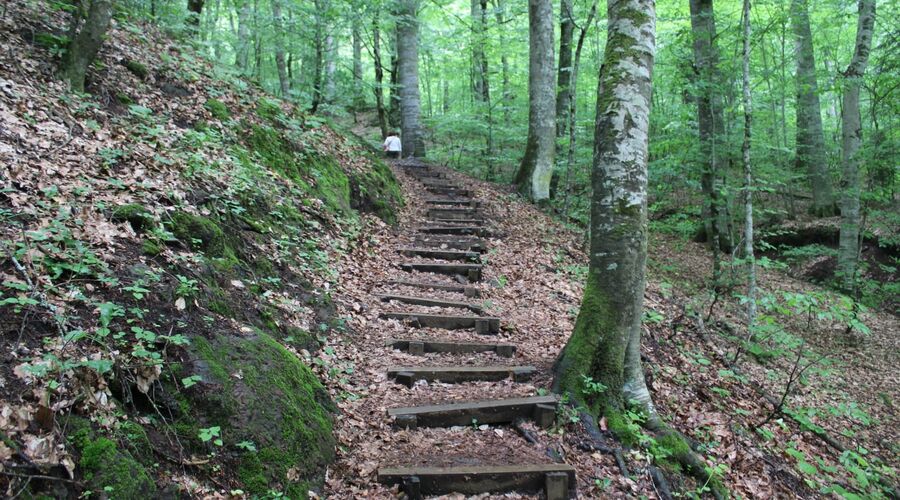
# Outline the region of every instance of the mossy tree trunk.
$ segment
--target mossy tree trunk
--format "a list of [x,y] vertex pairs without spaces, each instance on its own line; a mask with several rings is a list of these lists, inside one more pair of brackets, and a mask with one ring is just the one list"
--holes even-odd
[[554,75],[554,62],[553,9],[550,0],[529,0],[529,121],[528,136],[524,155],[514,180],[520,193],[537,202],[548,199],[555,155],[556,109]]
[[100,49],[111,20],[113,8],[113,0],[89,0],[73,13],[73,17],[70,29],[70,43],[62,64],[62,75],[68,82],[71,90],[83,93],[87,71]]
[[860,150],[862,142],[862,128],[859,97],[862,80],[866,70],[873,36],[875,17],[875,0],[859,0],[859,13],[854,55],[844,74],[845,81],[842,96],[842,156],[843,174],[841,182],[842,193],[841,208],[841,223],[839,241],[838,271],[845,289],[849,291],[855,290],[856,270],[859,253],[860,221]]
[[[604,63],[600,73],[596,113],[594,155],[592,177],[591,247],[588,277],[581,308],[571,337],[556,363],[554,387],[557,391],[566,392],[596,411],[618,410],[628,401],[635,401],[651,415],[655,413],[650,395],[646,387],[640,360],[641,319],[647,250],[647,174],[649,117],[651,102],[651,78],[655,49],[655,5],[653,0],[610,0],[608,4],[608,31]],[[584,375],[608,387],[602,392],[593,391],[583,380]]]
[[197,31],[199,27],[200,19],[205,2],[205,0],[187,0],[187,7],[189,14],[189,16],[187,21],[190,26],[192,26],[195,31]]
[[821,216],[829,216],[834,214],[835,208],[833,199],[831,181],[829,177],[816,74],[814,49],[806,0],[791,0],[791,23],[795,38],[795,55],[797,63],[796,74],[797,112],[796,145],[796,164],[798,171],[805,172],[809,180],[813,197],[812,213]]
[[397,43],[402,146],[404,156],[425,157],[424,141],[420,128],[420,100],[418,76],[418,23],[417,16],[418,0],[402,0],[397,4],[400,10],[397,22]]

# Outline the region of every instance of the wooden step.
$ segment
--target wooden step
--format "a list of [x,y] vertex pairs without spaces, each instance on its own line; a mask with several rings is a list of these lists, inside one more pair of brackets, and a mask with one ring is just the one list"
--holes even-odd
[[541,427],[549,427],[554,422],[558,397],[554,395],[504,399],[396,408],[388,409],[388,415],[393,418],[393,426],[401,428],[466,426],[476,424],[507,424],[522,418],[532,418]]
[[417,288],[439,290],[456,293],[461,293],[468,297],[481,297],[480,289],[463,285],[451,284],[435,283],[419,282],[399,280],[392,280],[387,283],[392,284]]
[[473,217],[479,215],[480,213],[479,209],[467,208],[457,208],[431,208],[427,210],[427,216],[430,218],[444,218],[463,219]]
[[386,345],[395,349],[407,352],[414,355],[421,355],[425,353],[440,353],[457,354],[483,352],[495,352],[498,356],[507,357],[511,357],[514,353],[516,349],[516,345],[505,343],[492,343],[462,342],[435,340],[392,339],[387,341]]
[[442,180],[422,179],[421,182],[424,186],[435,187],[443,187],[457,189],[465,189],[457,183],[447,180]]
[[466,302],[448,300],[425,297],[411,296],[395,294],[383,294],[378,297],[385,302],[393,301],[416,305],[420,305],[430,307],[435,307],[454,308],[467,309],[478,314],[482,314],[484,310],[482,306]]
[[467,495],[478,495],[486,493],[498,493],[515,491],[534,494],[543,491],[545,500],[567,500],[577,498],[576,469],[570,465],[550,463],[544,464],[491,466],[472,465],[448,467],[380,467],[377,474],[379,483],[390,485],[399,485],[411,500],[418,500],[424,495],[442,495],[452,493]]
[[418,229],[419,233],[432,234],[459,235],[471,235],[486,236],[490,233],[486,229],[476,226],[448,225],[446,226],[423,226]]
[[424,200],[426,204],[436,206],[453,206],[462,205],[474,208],[480,207],[482,203],[478,200],[474,200],[470,198],[432,198]]
[[480,253],[473,251],[453,249],[427,248],[401,247],[396,250],[403,255],[410,256],[416,256],[446,260],[467,260],[476,262],[480,260]]
[[440,274],[459,275],[466,277],[471,282],[476,282],[481,280],[482,276],[482,264],[476,264],[441,263],[435,262],[404,262],[399,265],[403,270],[412,271],[431,272]]
[[427,235],[417,235],[413,243],[414,244],[421,247],[435,247],[439,248],[443,247],[448,248],[482,253],[486,251],[486,243],[482,239],[475,237],[460,237],[456,235],[441,235],[429,234]]
[[441,172],[437,172],[426,168],[418,167],[406,167],[405,172],[409,175],[419,178],[424,178],[435,179],[444,178],[445,174]]
[[425,188],[428,192],[435,194],[449,195],[453,196],[464,197],[471,197],[474,193],[468,189],[452,187],[438,186],[430,186],[426,185]]
[[473,312],[479,314],[483,314],[483,307],[473,304],[462,302],[428,298],[390,294],[379,295],[380,300],[385,301],[394,301],[417,305],[436,307],[458,308],[471,310]]
[[429,217],[426,221],[426,224],[431,224],[456,225],[481,226],[487,221],[481,218],[468,218],[470,219],[455,218]]
[[469,329],[474,328],[477,334],[495,334],[499,333],[500,325],[500,319],[496,317],[470,316],[464,315],[447,315],[412,312],[385,312],[380,314],[380,317],[384,319],[395,319],[412,322],[422,327],[428,327],[452,330],[455,329]]
[[388,377],[401,384],[411,387],[417,380],[425,380],[429,382],[438,381],[445,383],[462,383],[476,381],[498,381],[511,378],[516,382],[522,382],[528,380],[536,372],[536,368],[532,366],[442,366],[426,367],[401,366],[389,368],[387,372]]

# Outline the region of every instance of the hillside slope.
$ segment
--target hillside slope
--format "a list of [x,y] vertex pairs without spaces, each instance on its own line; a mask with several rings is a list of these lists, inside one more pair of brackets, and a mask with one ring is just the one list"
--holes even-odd
[[360,141],[346,139],[321,120],[306,116],[222,68],[216,68],[151,27],[118,16],[88,79],[85,95],[73,95],[54,77],[67,17],[44,2],[12,2],[0,22],[0,283],[0,490],[10,496],[25,493],[63,497],[84,494],[126,498],[237,491],[259,496],[274,491],[301,498],[319,487],[334,453],[332,398],[317,376],[316,354],[323,339],[342,322],[334,316],[329,288],[336,275],[331,264],[375,218],[360,215],[366,211],[390,222],[402,201],[392,173]]

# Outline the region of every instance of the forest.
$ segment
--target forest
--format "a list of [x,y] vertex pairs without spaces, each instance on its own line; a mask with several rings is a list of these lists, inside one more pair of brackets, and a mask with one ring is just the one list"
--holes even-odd
[[900,29],[900,3],[874,0],[467,0],[3,0],[0,11],[0,489],[6,498],[717,498],[898,498],[900,379]]

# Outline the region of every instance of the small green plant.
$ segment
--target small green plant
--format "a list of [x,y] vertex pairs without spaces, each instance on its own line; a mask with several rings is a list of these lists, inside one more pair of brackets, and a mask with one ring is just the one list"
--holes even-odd
[[219,446],[223,446],[223,442],[221,438],[221,428],[218,426],[211,426],[213,427],[203,428],[199,429],[198,434],[199,439],[204,443],[208,443],[211,441],[214,445]]
[[181,275],[177,275],[178,284],[175,291],[175,296],[183,298],[190,298],[195,296],[199,292],[198,281],[194,279],[190,279]]

